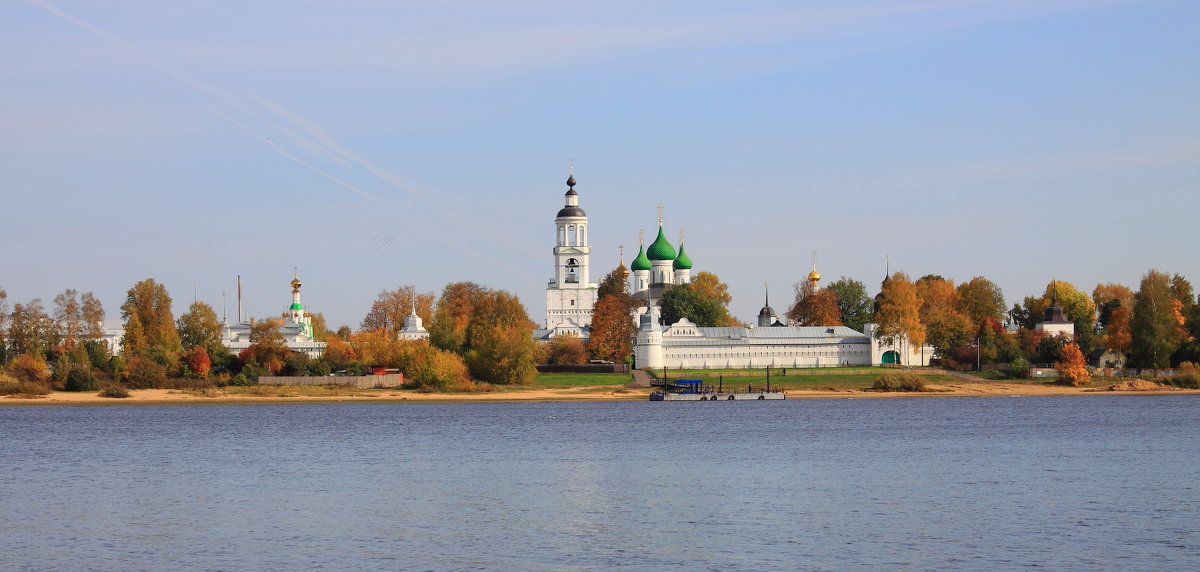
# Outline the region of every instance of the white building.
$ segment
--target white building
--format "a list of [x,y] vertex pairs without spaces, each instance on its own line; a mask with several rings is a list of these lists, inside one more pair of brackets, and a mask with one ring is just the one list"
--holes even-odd
[[416,310],[417,301],[414,287],[412,302],[412,309],[410,315],[405,318],[404,325],[398,334],[398,339],[411,341],[420,340],[427,340],[429,337],[429,333],[423,326],[423,320],[417,315]]
[[1067,336],[1074,336],[1075,324],[1065,317],[1063,308],[1060,306],[1057,300],[1057,290],[1056,285],[1052,295],[1051,305],[1046,308],[1043,321],[1036,324],[1035,329],[1045,335],[1065,334]]
[[906,365],[927,365],[932,354],[928,347],[914,349],[906,347],[893,348],[890,343],[872,338],[875,324],[867,324],[868,334],[839,326],[699,327],[685,318],[666,328],[658,325],[658,311],[655,307],[650,313],[641,315],[635,350],[635,367],[691,369],[801,368],[847,366],[868,366],[902,362]]
[[[292,303],[283,314],[282,324],[278,326],[288,348],[294,351],[307,354],[310,358],[319,358],[323,353],[327,344],[316,340],[312,328],[312,317],[305,310],[301,302],[300,288],[302,284],[297,275],[290,284],[292,288]],[[251,345],[250,334],[254,324],[253,321],[223,327],[222,343],[235,355]]]
[[584,339],[589,338],[591,321],[597,294],[597,285],[590,281],[590,248],[587,235],[588,219],[584,210],[579,207],[579,195],[573,188],[576,183],[572,172],[567,180],[568,190],[565,194],[565,206],[559,210],[555,219],[556,243],[553,252],[555,268],[553,278],[547,283],[545,328],[551,337],[566,334],[572,334]]

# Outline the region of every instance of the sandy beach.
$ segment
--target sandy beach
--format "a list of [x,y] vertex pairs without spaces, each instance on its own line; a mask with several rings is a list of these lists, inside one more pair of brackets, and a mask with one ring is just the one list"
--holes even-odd
[[[304,391],[282,387],[262,388],[254,393],[228,392],[220,390],[194,391],[171,389],[132,390],[129,398],[104,398],[93,392],[53,392],[48,395],[32,398],[3,397],[0,406],[161,405],[251,404],[343,402],[471,402],[576,401],[594,401],[647,400],[650,390],[625,388],[618,386],[594,386],[563,388],[509,388],[488,392],[460,393],[424,393],[408,390],[358,390],[339,395],[303,395]],[[787,398],[792,399],[870,398],[913,398],[977,396],[1134,395],[1170,394],[1198,394],[1200,390],[1185,390],[1149,384],[1142,390],[1112,390],[1105,388],[1083,388],[1046,384],[990,382],[929,384],[930,391],[919,393],[887,392],[856,390],[787,390]]]

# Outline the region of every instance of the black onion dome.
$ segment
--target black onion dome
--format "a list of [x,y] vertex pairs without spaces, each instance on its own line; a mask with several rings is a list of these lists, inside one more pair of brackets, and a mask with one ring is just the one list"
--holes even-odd
[[566,183],[569,187],[573,187],[576,183],[576,181],[573,176],[573,174],[568,176],[569,177]]

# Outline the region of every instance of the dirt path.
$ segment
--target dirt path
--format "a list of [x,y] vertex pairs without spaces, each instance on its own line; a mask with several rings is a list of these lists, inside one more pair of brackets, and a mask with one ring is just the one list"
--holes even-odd
[[649,388],[652,378],[647,372],[640,370],[633,370],[632,373],[633,380],[624,386],[628,388]]

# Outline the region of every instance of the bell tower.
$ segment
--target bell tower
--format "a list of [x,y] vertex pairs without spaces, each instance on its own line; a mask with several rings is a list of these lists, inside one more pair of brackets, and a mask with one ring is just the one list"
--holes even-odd
[[589,336],[591,320],[597,292],[597,285],[590,282],[590,247],[588,241],[588,221],[586,213],[579,205],[579,193],[573,188],[576,184],[572,165],[567,182],[568,189],[565,195],[565,204],[558,212],[555,219],[556,239],[553,251],[555,268],[553,277],[547,284],[546,316],[545,327],[555,335],[573,333],[585,339]]

